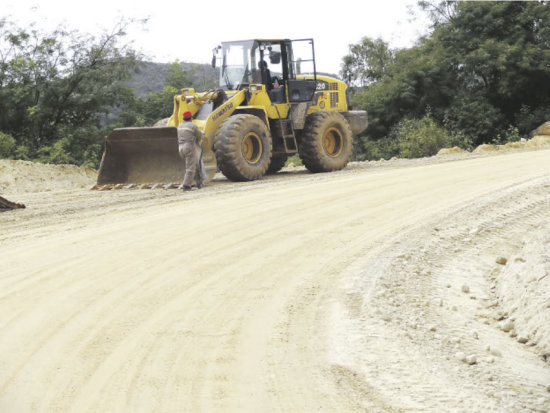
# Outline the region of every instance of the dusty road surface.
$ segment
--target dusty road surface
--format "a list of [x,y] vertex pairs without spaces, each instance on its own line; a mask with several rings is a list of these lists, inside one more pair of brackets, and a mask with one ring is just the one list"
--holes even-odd
[[26,203],[27,209],[0,214],[0,412],[199,412],[498,411],[550,411],[550,149],[495,155],[379,165],[355,164],[338,173],[313,175],[296,169],[253,183],[231,183],[218,179],[201,191],[186,193],[174,190],[68,191],[6,193],[11,200]]

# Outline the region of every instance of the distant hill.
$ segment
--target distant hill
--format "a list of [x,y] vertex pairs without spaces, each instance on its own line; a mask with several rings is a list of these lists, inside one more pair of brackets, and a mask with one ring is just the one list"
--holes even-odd
[[[171,63],[144,62],[138,73],[136,73],[128,83],[128,86],[134,89],[137,96],[141,97],[150,92],[158,92],[162,90],[164,86],[164,80],[167,74],[171,71],[170,67]],[[204,91],[215,87],[218,83],[219,69],[213,68],[209,65],[205,64],[187,63],[180,63],[191,79],[193,88],[198,91]]]

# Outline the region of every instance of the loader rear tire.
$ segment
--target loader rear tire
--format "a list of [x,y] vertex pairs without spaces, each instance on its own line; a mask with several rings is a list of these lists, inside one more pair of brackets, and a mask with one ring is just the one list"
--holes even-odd
[[261,178],[266,172],[269,166],[272,149],[272,139],[269,130],[264,122],[256,116],[248,114],[237,114],[226,119],[219,128],[215,137],[214,149],[219,169],[229,179],[235,181],[249,181]]
[[281,170],[284,166],[289,156],[285,155],[278,155],[276,156],[272,156],[271,161],[266,173],[268,174],[272,174],[276,173]]
[[343,169],[348,163],[352,153],[352,131],[346,119],[339,112],[321,111],[309,115],[306,120],[299,147],[299,155],[305,167],[312,172],[328,172]]

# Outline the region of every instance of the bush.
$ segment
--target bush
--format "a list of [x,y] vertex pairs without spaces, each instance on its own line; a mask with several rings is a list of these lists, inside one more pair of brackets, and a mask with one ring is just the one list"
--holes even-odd
[[356,161],[374,160],[377,161],[381,159],[389,160],[391,158],[399,155],[399,148],[397,142],[393,139],[386,137],[376,140],[369,140],[367,137],[363,136],[354,139],[354,149],[352,159]]
[[14,138],[10,135],[4,133],[0,131],[0,158],[9,159],[13,158],[13,153],[16,146],[16,142]]
[[474,150],[473,140],[471,137],[467,136],[465,132],[461,131],[456,132],[451,132],[450,137],[450,142],[448,147],[459,147],[465,150],[470,151]]
[[468,151],[473,150],[473,140],[463,131],[450,132],[447,128],[438,126],[427,109],[429,113],[420,119],[406,119],[401,121],[390,131],[389,135],[378,139],[369,139],[368,135],[359,136],[354,139],[354,147],[352,159],[358,161],[388,159],[395,157],[406,158],[413,158],[433,156],[442,148],[457,146]]
[[396,127],[391,130],[390,137],[398,142],[399,152],[399,156],[405,158],[416,158],[433,156],[441,149],[445,147],[450,147],[453,141],[451,135],[444,129],[440,127],[435,123],[430,114],[426,114],[422,119],[406,119],[398,123]]
[[510,125],[509,125],[508,129],[504,131],[502,135],[498,134],[496,138],[493,139],[491,143],[496,145],[500,145],[508,143],[513,142],[519,141],[521,138],[518,128],[514,126]]
[[98,170],[101,155],[103,149],[100,144],[93,144],[88,146],[84,152],[82,165],[90,167]]
[[63,164],[69,164],[73,161],[70,154],[68,153],[66,149],[69,145],[69,138],[62,138],[53,143],[53,145],[49,146],[44,146],[38,150],[37,155],[38,155],[37,160],[42,163]]
[[29,157],[30,150],[28,146],[24,145],[20,145],[15,148],[14,153],[14,159],[21,160],[30,160],[30,155]]
[[294,166],[302,166],[303,164],[301,159],[298,154],[293,154],[295,155],[290,156],[285,163],[285,166],[293,165]]

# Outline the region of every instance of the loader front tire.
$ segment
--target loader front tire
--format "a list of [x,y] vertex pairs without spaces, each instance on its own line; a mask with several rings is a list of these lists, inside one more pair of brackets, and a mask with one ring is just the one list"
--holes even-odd
[[248,114],[237,114],[226,119],[220,126],[215,137],[214,149],[219,169],[229,179],[235,181],[249,181],[261,178],[266,172],[269,167],[272,149],[272,139],[269,130],[264,122],[256,116]]
[[352,153],[352,131],[346,119],[339,112],[321,111],[309,115],[306,120],[299,147],[299,155],[305,167],[312,172],[328,172],[343,169],[348,163]]

